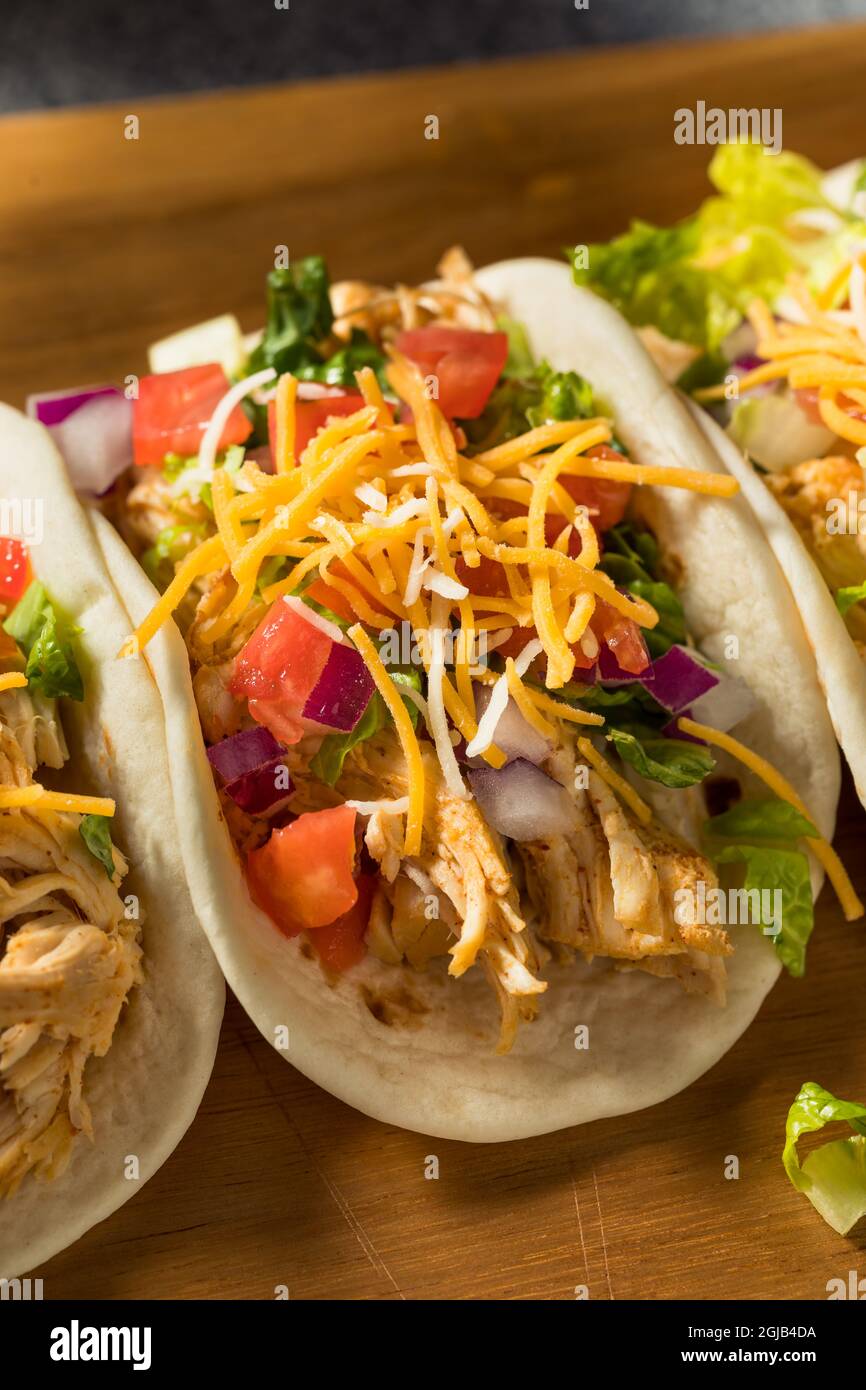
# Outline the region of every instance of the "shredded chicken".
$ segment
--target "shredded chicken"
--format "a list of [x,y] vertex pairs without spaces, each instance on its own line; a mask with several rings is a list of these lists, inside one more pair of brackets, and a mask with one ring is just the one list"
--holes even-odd
[[[574,749],[562,746],[551,757],[545,769],[570,790],[574,805],[574,829],[568,834],[514,846],[515,859],[510,861],[501,837],[487,825],[475,801],[463,801],[448,793],[433,753],[425,748],[427,803],[421,852],[415,859],[403,859],[403,817],[386,804],[406,795],[406,773],[394,734],[385,731],[350,752],[338,787],[342,796],[384,802],[367,819],[364,844],[382,872],[366,941],[371,952],[386,963],[424,968],[433,957],[450,954],[449,974],[457,976],[479,963],[497,994],[502,1016],[499,1051],[508,1051],[521,1021],[533,1018],[545,984],[538,972],[551,953],[564,960],[577,951],[586,958],[608,957],[618,966],[676,978],[685,990],[725,1002],[725,958],[733,949],[725,931],[696,922],[699,883],[709,892],[718,885],[711,866],[699,853],[653,820],[648,826],[638,821],[593,772],[586,792],[574,789]],[[305,810],[323,804],[303,775],[299,794]]]
[[[518,894],[502,840],[486,823],[476,802],[458,799],[447,790],[433,749],[424,744],[427,805],[420,854],[414,859],[402,860],[402,818],[382,809],[369,817],[365,839],[367,849],[382,869],[381,894],[376,905],[376,928],[368,944],[384,960],[403,959],[420,969],[433,955],[450,954],[449,974],[460,976],[476,962],[482,964],[498,996],[502,1017],[498,1051],[509,1050],[520,1022],[535,1017],[538,996],[548,987],[536,974],[547,957],[522,916]],[[340,791],[349,798],[398,800],[406,795],[406,771],[395,736],[387,731],[351,750],[340,781]]]
[[[787,513],[813,557],[827,583],[832,590],[861,583],[866,577],[866,535],[860,531],[858,509],[864,500],[864,471],[855,460],[843,455],[830,455],[800,463],[783,473],[766,475],[765,483]],[[859,644],[866,642],[866,611],[862,604],[854,604],[845,616],[850,630]],[[832,526],[838,509],[839,521]]]
[[[22,809],[0,810],[0,1197],[12,1195],[29,1171],[42,1180],[58,1176],[67,1164],[76,1134],[92,1135],[92,1121],[82,1087],[87,1059],[108,1052],[121,1007],[140,974],[139,923],[126,920],[118,885],[127,865],[115,849],[113,881],[80,839],[78,815]],[[31,753],[46,742],[49,754],[66,753],[52,703],[18,690],[0,696],[0,780],[7,785],[27,785],[32,779]],[[9,694],[20,697],[11,711]],[[25,702],[32,701],[29,719]]]
[[375,342],[387,341],[399,331],[418,328],[433,323],[490,331],[496,327],[496,315],[493,306],[474,284],[472,265],[462,248],[452,247],[443,256],[437,268],[437,278],[416,287],[401,285],[392,288],[361,281],[336,282],[331,289],[331,303],[335,318],[333,332],[339,340],[348,340],[354,329],[364,330]]
[[[590,771],[588,790],[572,790],[575,806],[575,828],[570,834],[517,846],[525,868],[528,891],[539,916],[539,935],[580,952],[587,958],[606,957],[655,973],[674,975],[689,992],[704,993],[722,1005],[726,994],[723,958],[733,951],[725,931],[697,924],[687,905],[698,901],[698,883],[703,882],[707,893],[718,885],[709,861],[654,822],[640,824],[595,773]],[[574,759],[570,748],[558,748],[545,769],[567,787],[574,788]]]

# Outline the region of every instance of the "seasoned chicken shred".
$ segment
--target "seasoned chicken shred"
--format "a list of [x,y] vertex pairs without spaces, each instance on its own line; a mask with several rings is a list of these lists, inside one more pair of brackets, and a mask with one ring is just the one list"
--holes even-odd
[[[139,922],[127,920],[117,886],[127,867],[116,849],[113,881],[81,840],[78,815],[25,808],[0,810],[0,1197],[12,1195],[29,1172],[41,1180],[58,1176],[67,1165],[77,1133],[92,1137],[92,1119],[82,1088],[87,1060],[107,1053],[122,1006],[140,974]],[[0,694],[0,780],[7,785],[29,785],[37,761],[67,753],[52,704],[23,690]]]
[[676,978],[685,990],[725,1003],[725,958],[733,949],[725,931],[695,923],[680,907],[679,890],[713,889],[718,883],[707,859],[654,821],[642,825],[593,771],[586,791],[574,790],[574,753],[570,747],[558,748],[545,769],[569,790],[574,803],[574,830],[542,842],[514,843],[510,855],[501,837],[487,825],[476,802],[460,800],[448,793],[432,750],[425,750],[426,808],[421,853],[413,859],[402,859],[402,817],[386,804],[406,796],[406,770],[394,735],[385,732],[359,746],[347,757],[339,792],[352,799],[383,801],[366,822],[365,845],[382,872],[367,942],[372,952],[385,962],[422,968],[435,955],[449,954],[449,973],[458,976],[480,963],[496,992],[502,1015],[499,1051],[509,1050],[520,1022],[535,1017],[539,996],[548,986],[538,974],[552,953],[567,959],[573,955],[611,958],[618,966]]

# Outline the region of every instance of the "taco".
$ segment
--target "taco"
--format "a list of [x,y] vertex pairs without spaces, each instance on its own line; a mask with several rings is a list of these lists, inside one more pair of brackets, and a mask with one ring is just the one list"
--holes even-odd
[[669,230],[639,224],[607,246],[588,248],[587,266],[577,269],[577,279],[606,295],[640,328],[654,357],[705,412],[697,420],[726,468],[737,477],[792,587],[815,658],[836,735],[849,763],[860,800],[866,805],[866,306],[866,160],[855,160],[827,174],[796,154],[767,155],[756,145],[723,146],[708,170],[718,192],[691,218]]
[[55,446],[44,429],[5,406],[0,408],[0,495],[7,534],[0,544],[0,1047],[0,1278],[11,1279],[45,1261],[133,1196],[169,1155],[192,1121],[212,1068],[223,1009],[224,984],[206,939],[197,925],[179,856],[159,694],[142,663],[113,660],[127,622]]
[[[266,1038],[293,1064],[343,1100],[385,1121],[476,1142],[516,1138],[650,1105],[681,1089],[714,1063],[746,1028],[783,965],[802,974],[813,902],[826,869],[852,917],[862,910],[830,845],[839,781],[838,753],[797,611],[771,552],[732,479],[615,310],[571,283],[569,267],[544,260],[509,261],[474,274],[462,254],[450,252],[436,280],[416,289],[330,283],[317,257],[270,274],[267,328],[248,341],[224,318],[157,345],[131,408],[136,462],[118,477],[93,526],[134,631],[123,651],[142,654],[162,691],[179,832],[194,901],[229,982]],[[755,920],[735,923],[726,904],[749,900]]]

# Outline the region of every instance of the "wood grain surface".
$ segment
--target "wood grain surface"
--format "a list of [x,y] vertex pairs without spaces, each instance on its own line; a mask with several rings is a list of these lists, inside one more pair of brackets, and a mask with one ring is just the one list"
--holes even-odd
[[[704,194],[708,149],[673,144],[673,112],[694,103],[782,108],[785,144],[828,166],[865,152],[866,26],[608,51],[445,70],[10,118],[0,122],[0,397],[20,405],[27,391],[115,378],[144,369],[148,341],[210,315],[233,309],[248,329],[262,321],[262,280],[276,244],[326,253],[335,275],[410,280],[427,276],[444,246],[461,241],[478,264],[512,254],[541,253],[611,235],[635,215],[667,223],[690,211]],[[278,1285],[302,1299],[571,1299],[583,1284],[593,1299],[823,1298],[827,1279],[866,1269],[866,1237],[837,1237],[786,1182],[779,1160],[786,1109],[801,1081],[814,1078],[842,1096],[866,1099],[866,1051],[862,1003],[866,971],[866,932],[845,922],[825,889],[804,981],[781,981],[752,1028],[724,1060],[686,1093],[652,1110],[530,1141],[481,1148],[434,1140],[374,1123],[320,1091],[272,1052],[234,1002],[229,1004],[216,1069],[199,1116],[170,1162],[123,1210],[42,1269],[46,1297],[271,1299]],[[846,783],[836,844],[865,890],[864,818]],[[140,117],[140,139],[124,140],[124,116]],[[439,117],[439,141],[424,140],[425,116]],[[740,1180],[724,1179],[726,1156],[740,1158]],[[429,1155],[439,1157],[439,1180],[424,1178]]]

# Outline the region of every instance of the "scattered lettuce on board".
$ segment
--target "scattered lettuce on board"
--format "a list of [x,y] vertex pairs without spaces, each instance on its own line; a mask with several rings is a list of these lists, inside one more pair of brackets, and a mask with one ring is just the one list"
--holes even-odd
[[[815,1082],[805,1082],[801,1088],[788,1113],[783,1161],[788,1177],[797,1190],[804,1193],[825,1221],[840,1234],[847,1234],[866,1213],[866,1105],[841,1100]],[[801,1166],[797,1145],[801,1135],[822,1130],[825,1125],[835,1121],[847,1122],[854,1132],[853,1136],[829,1142],[810,1153]]]
[[[719,146],[707,173],[717,193],[706,200],[697,213],[669,229],[635,221],[627,232],[605,244],[589,246],[585,267],[575,261],[574,278],[609,300],[635,325],[653,325],[667,336],[715,354],[726,336],[740,323],[750,300],[757,296],[772,301],[782,290],[790,271],[798,271],[815,288],[826,284],[848,249],[865,235],[866,226],[855,216],[833,209],[821,189],[821,171],[796,153],[767,154],[761,145],[742,143]],[[838,219],[838,230],[805,236],[791,219],[810,211],[832,212]]]

